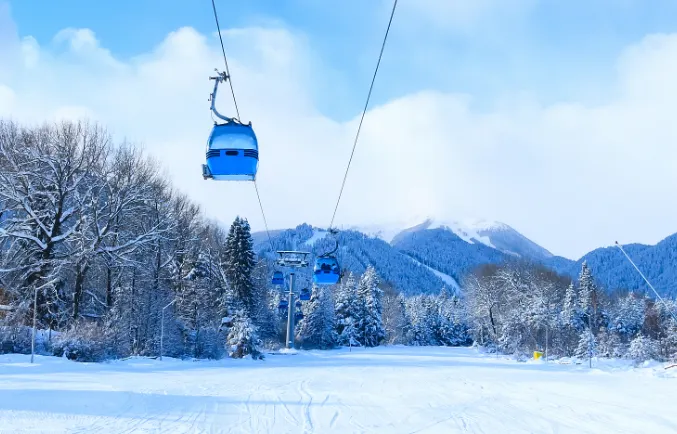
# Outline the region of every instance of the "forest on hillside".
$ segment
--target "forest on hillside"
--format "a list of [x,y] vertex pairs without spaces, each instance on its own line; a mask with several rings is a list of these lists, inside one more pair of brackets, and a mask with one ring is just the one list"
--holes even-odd
[[[114,143],[103,127],[85,122],[66,122],[28,128],[9,121],[0,121],[0,352],[30,353],[33,325],[38,330],[36,351],[81,360],[102,360],[133,355],[158,356],[162,345],[164,355],[186,358],[257,357],[284,344],[286,312],[280,288],[271,284],[272,250],[256,253],[248,221],[238,217],[227,230],[206,218],[195,203],[172,188],[151,159],[129,143]],[[475,345],[523,358],[535,351],[546,351],[550,357],[620,357],[667,360],[677,357],[677,305],[673,299],[663,304],[641,294],[603,291],[584,262],[576,280],[537,265],[518,262],[486,264],[469,271],[462,279],[462,293],[440,286],[438,293],[402,293],[397,286],[399,261],[378,271],[367,254],[339,252],[339,256],[360,264],[359,273],[346,272],[340,285],[312,287],[310,300],[301,303],[294,330],[296,343],[303,348],[329,349],[342,345]],[[387,251],[382,241],[369,241],[372,245],[370,252]],[[340,237],[359,237],[349,231]]]

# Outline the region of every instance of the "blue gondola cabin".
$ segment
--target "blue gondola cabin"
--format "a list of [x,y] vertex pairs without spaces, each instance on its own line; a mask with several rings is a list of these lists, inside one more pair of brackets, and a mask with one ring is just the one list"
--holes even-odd
[[284,283],[284,276],[282,272],[278,271],[277,271],[273,273],[272,282],[273,285],[283,285]]
[[313,279],[314,283],[321,285],[330,285],[337,284],[340,279],[340,268],[337,260],[333,257],[317,257],[314,268]]

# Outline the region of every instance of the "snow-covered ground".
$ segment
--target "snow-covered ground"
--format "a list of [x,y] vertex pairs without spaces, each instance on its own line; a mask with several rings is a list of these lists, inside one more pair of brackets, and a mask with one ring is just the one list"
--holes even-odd
[[313,234],[311,238],[307,240],[304,244],[311,246],[315,244],[318,241],[324,238],[325,238],[328,233],[328,231],[319,230],[317,229],[313,229]]
[[308,352],[269,356],[262,363],[249,360],[192,361],[135,359],[102,364],[84,364],[51,357],[38,357],[33,366],[26,355],[0,355],[0,433],[52,432],[287,433],[365,432],[384,433],[673,433],[677,432],[677,368],[668,370],[659,365],[633,369],[626,364],[600,361],[596,367],[531,362],[521,363],[494,356],[483,355],[472,349],[384,347],[380,348]]
[[412,257],[409,257],[413,262],[419,265],[424,267],[430,271],[439,278],[447,285],[452,289],[453,289],[459,293],[463,290],[453,277],[447,274],[441,272],[418,261]]

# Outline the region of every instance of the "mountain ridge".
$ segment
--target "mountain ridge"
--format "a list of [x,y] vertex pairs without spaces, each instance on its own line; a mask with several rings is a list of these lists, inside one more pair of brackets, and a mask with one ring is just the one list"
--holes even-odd
[[[488,263],[497,263],[516,258],[538,263],[576,279],[583,261],[587,261],[597,281],[608,290],[624,289],[642,292],[649,290],[641,277],[616,247],[602,247],[591,251],[576,260],[554,255],[546,249],[529,239],[505,223],[488,220],[474,219],[444,221],[428,217],[405,228],[396,224],[355,226],[345,227],[339,232],[340,249],[338,255],[346,270],[361,273],[368,263],[374,265],[381,276],[407,294],[438,292],[442,286],[459,289],[465,275],[477,266]],[[628,253],[661,293],[668,296],[677,296],[677,261],[677,234],[672,234],[655,245],[631,244],[624,246]],[[303,248],[317,254],[330,250],[334,243],[326,238],[327,230],[303,224],[291,229],[271,231],[271,237],[279,247],[275,249]],[[266,232],[257,232],[252,234],[258,250],[270,248]]]

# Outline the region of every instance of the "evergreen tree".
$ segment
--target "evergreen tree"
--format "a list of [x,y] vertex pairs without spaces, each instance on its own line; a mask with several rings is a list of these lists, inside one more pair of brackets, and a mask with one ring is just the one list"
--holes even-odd
[[254,359],[264,359],[263,354],[258,350],[259,340],[256,328],[252,323],[244,311],[238,310],[232,318],[228,333],[226,348],[230,357],[237,358],[242,358],[249,355]]
[[359,333],[357,326],[360,316],[361,311],[358,299],[356,284],[354,276],[351,272],[345,281],[337,286],[335,294],[335,321],[339,345],[350,346],[360,346]]
[[[270,277],[272,273],[269,267],[262,261],[257,264],[253,271],[253,298],[251,311],[250,315],[253,322],[257,327],[259,336],[265,343],[275,339],[278,335],[279,317],[278,307],[280,291],[277,288],[274,293],[269,290]],[[274,303],[271,303],[272,298]]]
[[368,266],[358,285],[357,292],[358,298],[361,302],[361,315],[358,322],[358,339],[361,339],[364,345],[369,347],[378,346],[385,336],[385,332],[382,321],[382,308],[381,299],[383,291],[378,287],[379,280],[375,270],[372,266]]
[[575,329],[580,329],[582,325],[581,320],[579,304],[577,302],[577,297],[575,288],[573,282],[567,287],[565,294],[562,312],[562,321],[563,325],[571,327]]
[[435,331],[433,327],[429,310],[427,309],[428,303],[426,303],[427,296],[421,295],[408,298],[406,302],[406,315],[409,326],[407,336],[407,342],[409,345],[420,346],[434,345],[436,343],[435,338]]
[[585,328],[582,312],[578,301],[578,297],[573,281],[567,287],[565,292],[558,323],[559,330],[555,335],[555,339],[559,350],[561,354],[568,356],[574,355],[577,346],[581,331]]
[[643,297],[635,295],[632,291],[628,295],[619,299],[612,320],[612,326],[627,343],[640,332],[645,321],[645,305]]
[[596,356],[597,350],[597,341],[593,333],[588,329],[586,329],[581,333],[578,345],[575,352],[576,357],[583,359],[588,359],[591,365],[592,361],[592,357]]
[[234,299],[248,315],[252,315],[254,311],[255,298],[252,274],[255,264],[255,255],[253,249],[253,242],[251,235],[250,227],[246,219],[236,218],[230,228],[226,239],[225,254],[225,276],[233,294]]
[[437,299],[437,314],[438,320],[437,339],[440,344],[447,346],[455,346],[470,344],[470,339],[467,331],[467,327],[462,323],[462,316],[460,310],[460,302],[456,295],[449,296],[449,294],[444,287]]
[[597,328],[597,318],[598,298],[597,287],[586,261],[584,261],[582,265],[581,272],[579,278],[579,294],[580,306],[584,315],[585,315],[588,327],[593,333]]
[[325,287],[320,287],[314,286],[311,295],[311,299],[304,305],[303,309],[304,317],[299,328],[298,337],[301,341],[304,348],[309,348],[330,349],[335,347],[338,339],[335,328],[334,306],[330,291]]

